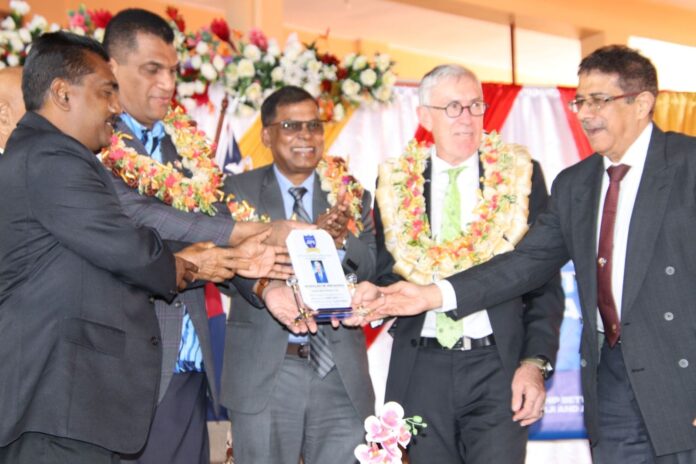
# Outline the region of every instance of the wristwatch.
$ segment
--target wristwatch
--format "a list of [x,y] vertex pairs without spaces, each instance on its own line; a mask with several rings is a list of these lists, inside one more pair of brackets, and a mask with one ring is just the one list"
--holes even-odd
[[264,290],[270,283],[270,279],[263,277],[265,278],[260,278],[257,283],[254,292],[259,299],[262,303],[264,302],[263,295]]
[[533,357],[525,358],[520,361],[521,364],[529,364],[539,368],[542,374],[543,379],[546,380],[550,377],[553,371],[553,367],[548,359],[542,356]]

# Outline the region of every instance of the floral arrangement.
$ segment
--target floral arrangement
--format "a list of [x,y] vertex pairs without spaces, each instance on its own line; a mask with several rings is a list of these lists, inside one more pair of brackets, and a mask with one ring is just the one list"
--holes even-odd
[[29,46],[34,39],[49,30],[55,30],[60,29],[58,25],[51,25],[50,27],[45,18],[39,15],[34,15],[31,21],[27,21],[27,16],[30,10],[30,6],[27,2],[18,0],[12,0],[9,2],[10,10],[10,15],[3,19],[0,23],[0,68],[18,66],[23,65],[27,54]]
[[[99,156],[101,162],[118,177],[122,178],[130,187],[135,188],[142,194],[153,196],[182,211],[198,211],[211,215],[216,215],[215,203],[222,200],[223,194],[220,189],[223,175],[214,160],[214,147],[180,107],[170,111],[163,121],[165,128],[182,159],[173,165],[169,163],[165,165],[146,155],[142,155],[124,142],[132,137],[120,132],[113,135],[111,145],[103,150]],[[183,170],[191,172],[191,178],[184,175]]]
[[[336,204],[340,190],[344,189],[346,198],[348,201],[351,218],[348,223],[347,229],[356,236],[363,230],[362,213],[362,201],[364,190],[360,183],[350,174],[345,160],[339,157],[325,156],[319,162],[316,169],[318,173],[322,191],[328,192],[327,199],[331,207]],[[235,199],[234,195],[230,195],[227,200],[228,208],[236,221],[259,221],[266,222],[270,220],[266,215],[259,217],[254,207],[245,201],[240,202]]]
[[484,172],[482,177],[483,191],[479,191],[479,200],[475,210],[476,217],[459,236],[449,241],[438,243],[432,237],[425,207],[423,172],[430,154],[430,149],[414,141],[410,142],[402,156],[388,161],[380,167],[379,184],[376,193],[384,224],[385,236],[385,245],[395,259],[394,271],[410,281],[421,284],[427,284],[488,260],[495,255],[511,250],[527,231],[528,197],[531,190],[532,163],[531,157],[525,148],[519,145],[503,143],[499,135],[494,132],[484,135],[479,150],[479,155]]
[[362,220],[362,204],[364,192],[363,188],[356,178],[349,173],[347,164],[345,159],[338,157],[325,156],[317,165],[317,170],[321,183],[322,190],[328,192],[328,200],[331,205],[336,205],[339,190],[345,189],[345,197],[348,203],[351,215],[346,228],[357,237],[364,227]]
[[231,62],[231,57],[236,51],[235,45],[230,39],[230,31],[225,21],[220,19],[213,20],[210,27],[202,28],[195,32],[186,33],[184,19],[176,8],[168,7],[166,11],[170,25],[175,33],[175,41],[181,68],[178,76],[177,91],[177,96],[180,103],[189,110],[197,106],[210,104],[208,90],[211,84],[219,81],[225,68]]
[[109,12],[105,10],[87,10],[84,5],[80,5],[78,10],[68,10],[69,22],[69,30],[80,35],[87,35],[101,42],[103,41],[105,29],[113,15]]
[[418,429],[427,427],[420,415],[409,418],[404,418],[404,410],[397,402],[389,402],[384,404],[378,416],[369,416],[364,422],[367,444],[360,444],[355,448],[354,453],[360,464],[402,464],[402,448],[406,448],[412,437],[418,435]]
[[282,52],[275,39],[267,39],[259,30],[252,30],[249,36],[249,42],[239,42],[240,54],[235,56],[225,70],[223,82],[228,94],[237,101],[237,111],[248,114],[257,110],[265,97],[276,89],[286,85],[300,86],[317,98],[324,119],[339,121],[343,119],[347,105],[356,105],[374,101],[385,103],[390,101],[397,76],[391,71],[393,64],[388,55],[377,55],[371,64],[364,55],[350,54],[342,63],[334,55],[319,52],[315,43],[302,45],[295,34],[290,34]]
[[[189,110],[196,106],[210,104],[208,92],[211,85],[220,83],[232,100],[233,110],[240,114],[252,114],[259,109],[264,98],[278,88],[287,85],[296,85],[304,88],[318,100],[323,119],[341,121],[348,107],[371,102],[388,103],[391,99],[396,77],[392,70],[394,64],[387,54],[376,54],[373,61],[361,54],[350,54],[341,61],[335,56],[328,53],[320,53],[315,43],[307,45],[300,43],[296,35],[292,33],[282,51],[275,39],[270,39],[257,29],[251,30],[246,38],[238,31],[230,29],[224,19],[214,19],[209,26],[194,32],[185,32],[185,19],[175,7],[167,7],[167,16],[175,35],[175,43],[181,65],[177,86],[177,96],[182,105]],[[10,0],[10,15],[0,22],[0,67],[22,65],[32,40],[45,32],[61,29],[55,24],[49,26],[43,17],[35,15],[28,23],[29,3],[19,0]],[[82,4],[78,9],[69,11],[67,29],[78,34],[88,35],[102,42],[105,28],[113,15],[105,10],[89,10]]]

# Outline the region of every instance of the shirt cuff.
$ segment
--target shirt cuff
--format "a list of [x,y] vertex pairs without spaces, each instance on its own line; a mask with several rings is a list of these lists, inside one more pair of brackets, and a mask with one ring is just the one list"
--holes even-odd
[[437,285],[441,292],[442,296],[442,306],[438,308],[433,309],[433,311],[438,312],[445,312],[453,310],[457,308],[456,294],[452,285],[449,281],[445,280],[435,281],[435,285]]

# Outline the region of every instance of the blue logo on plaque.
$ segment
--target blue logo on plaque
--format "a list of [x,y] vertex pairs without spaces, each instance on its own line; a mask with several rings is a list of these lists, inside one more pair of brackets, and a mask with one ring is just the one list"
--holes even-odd
[[304,241],[308,248],[315,248],[316,246],[316,240],[314,236],[312,235],[303,235]]

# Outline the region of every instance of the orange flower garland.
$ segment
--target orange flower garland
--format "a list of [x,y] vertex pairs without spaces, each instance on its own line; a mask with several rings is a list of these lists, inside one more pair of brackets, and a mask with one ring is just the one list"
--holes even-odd
[[[182,160],[164,165],[126,145],[131,136],[121,132],[113,134],[111,144],[100,153],[99,158],[105,166],[132,188],[137,188],[141,194],[155,197],[179,210],[201,212],[214,216],[217,212],[214,202],[222,201],[224,195],[221,189],[223,175],[214,159],[214,147],[207,139],[203,131],[198,130],[195,123],[180,107],[169,111],[163,121],[165,128]],[[352,216],[347,228],[356,236],[362,231],[362,199],[364,190],[355,178],[349,174],[345,160],[338,157],[326,157],[319,162],[317,169],[323,190],[329,193],[328,198],[330,205],[335,205],[340,186],[345,186]],[[233,195],[229,195],[226,202],[231,215],[237,221],[270,222],[270,217],[257,215],[255,208],[246,201],[237,201]],[[193,175],[189,178],[182,173],[184,168]]]
[[[186,211],[199,211],[212,216],[217,212],[214,203],[222,200],[223,194],[220,189],[223,175],[214,160],[214,147],[206,138],[204,132],[199,130],[189,116],[180,108],[170,110],[163,121],[167,133],[171,138],[182,160],[175,163],[162,164],[148,156],[139,154],[136,150],[126,145],[125,140],[132,138],[124,133],[114,133],[111,145],[100,153],[99,158],[105,166],[132,188],[137,188],[141,194],[155,197],[179,210]],[[192,177],[186,177],[182,171],[183,167],[192,173]]]

